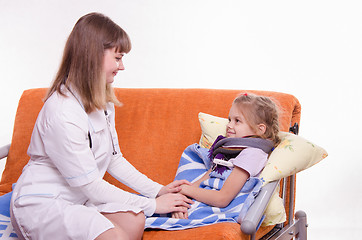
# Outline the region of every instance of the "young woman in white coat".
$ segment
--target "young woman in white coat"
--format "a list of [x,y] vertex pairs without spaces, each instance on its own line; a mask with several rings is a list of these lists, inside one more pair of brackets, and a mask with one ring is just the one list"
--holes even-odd
[[[120,105],[113,92],[111,85],[117,72],[124,69],[122,59],[124,54],[130,52],[131,46],[129,38],[125,31],[106,16],[98,13],[90,13],[80,18],[74,27],[67,41],[58,73],[45,99],[44,105],[38,116],[33,132],[28,152],[30,158],[14,188],[11,204],[11,221],[20,239],[53,240],[78,239],[141,239],[144,227],[145,215],[181,211],[193,202],[180,193],[180,185],[189,183],[185,181],[176,181],[164,186],[154,182],[138,171],[123,157],[119,147],[115,125],[114,105]],[[126,192],[102,180],[106,171],[118,180],[134,189],[144,196],[140,196]]]

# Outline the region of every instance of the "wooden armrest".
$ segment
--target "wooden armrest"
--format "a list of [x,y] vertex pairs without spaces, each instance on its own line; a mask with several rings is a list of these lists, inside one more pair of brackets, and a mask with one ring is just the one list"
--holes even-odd
[[8,156],[9,151],[10,147],[10,144],[0,147],[0,159],[2,159]]
[[269,201],[278,185],[279,181],[274,181],[269,183],[263,187],[253,203],[250,207],[244,219],[242,219],[241,224],[241,229],[243,233],[250,235],[255,233],[265,210],[269,202]]

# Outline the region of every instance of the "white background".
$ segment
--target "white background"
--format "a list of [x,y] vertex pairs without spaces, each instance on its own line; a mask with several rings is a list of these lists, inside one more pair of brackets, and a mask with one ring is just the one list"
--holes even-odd
[[38,87],[48,87],[57,70],[66,39],[78,18],[87,13],[95,11],[106,14],[127,31],[133,43],[133,49],[124,59],[126,71],[118,74],[114,86],[118,87],[147,88],[206,88],[269,90],[290,93],[298,98],[302,106],[300,135],[328,150],[329,156],[320,163],[297,175],[297,208],[307,212],[309,227],[309,239],[358,239],[362,225],[361,182],[362,158],[360,153],[361,119],[362,115],[361,106],[362,101],[358,95],[361,91],[362,37],[362,5],[357,1],[312,0],[298,1],[185,0],[103,0],[79,1],[61,0],[0,0],[0,101],[1,117],[0,146],[10,143],[17,103],[23,90]]

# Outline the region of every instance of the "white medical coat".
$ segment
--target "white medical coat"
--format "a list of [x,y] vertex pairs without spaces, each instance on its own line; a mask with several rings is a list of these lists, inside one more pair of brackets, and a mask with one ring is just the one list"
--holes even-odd
[[[103,110],[95,111],[89,114],[85,112],[77,94],[63,87],[66,97],[56,92],[46,101],[38,116],[32,135],[31,142],[28,149],[29,161],[15,186],[11,203],[12,221],[15,228],[21,231],[24,237],[39,239],[46,239],[50,236],[55,239],[54,231],[59,239],[91,239],[113,226],[110,222],[101,223],[97,220],[89,220],[89,218],[100,219],[97,213],[87,214],[89,208],[101,212],[132,211],[136,213],[144,211],[146,215],[152,215],[155,210],[155,198],[162,186],[149,179],[131,166],[123,157],[120,151],[114,120],[115,116],[113,104],[107,104],[108,122]],[[107,170],[113,175],[112,169],[108,169],[112,161],[122,161],[124,172],[119,176],[113,176],[149,198],[142,197],[123,191],[128,203],[92,203],[78,187],[88,184],[98,178],[102,178]],[[82,229],[82,223],[85,229],[94,226],[95,230],[86,237],[77,236],[78,232],[88,230]],[[68,205],[71,212],[67,213]],[[77,217],[81,223],[77,224]],[[118,154],[112,155],[115,150]],[[89,139],[88,131],[92,139]],[[87,221],[94,221],[88,224]]]

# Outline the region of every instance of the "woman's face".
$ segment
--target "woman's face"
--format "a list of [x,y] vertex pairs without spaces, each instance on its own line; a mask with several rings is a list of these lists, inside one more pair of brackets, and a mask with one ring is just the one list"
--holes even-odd
[[115,77],[119,70],[125,70],[122,59],[124,55],[124,53],[120,53],[115,51],[115,47],[110,49],[106,49],[104,52],[103,65],[103,72],[105,73],[106,77],[106,83],[108,84],[113,83]]

